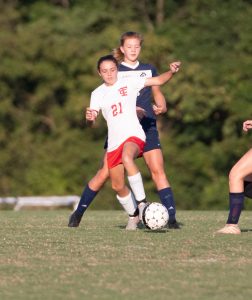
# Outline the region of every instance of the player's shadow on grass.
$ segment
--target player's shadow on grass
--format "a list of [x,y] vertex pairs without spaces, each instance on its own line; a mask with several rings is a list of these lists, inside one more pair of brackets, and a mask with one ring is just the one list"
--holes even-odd
[[[164,228],[157,230],[152,230],[147,228],[143,225],[138,225],[137,230],[137,231],[141,230],[140,231],[148,233],[155,234],[161,233],[162,234],[171,232],[174,229]],[[125,225],[118,225],[120,226],[115,226],[123,230],[125,230]]]
[[252,231],[251,227],[250,229],[245,228],[240,230],[242,231],[240,232],[245,232],[243,233],[248,232],[252,232]]
[[166,228],[158,230],[150,230],[145,228],[144,231],[144,232],[154,234],[163,234],[168,233],[171,231],[167,228]]
[[[143,225],[141,227],[141,225],[139,226],[138,224],[137,231],[139,231],[140,230],[145,232],[148,233],[156,234],[159,233],[167,233],[171,231],[170,229],[166,228],[165,228],[158,230],[151,230],[147,228]],[[115,226],[123,230],[125,230],[125,225],[118,225],[120,226]]]
[[[148,232],[153,233],[157,232],[155,233],[164,233],[168,232],[172,230],[181,230],[184,225],[184,223],[178,222],[180,228],[178,229],[173,229],[166,227],[162,229],[158,230],[151,230],[147,228],[146,227],[144,224],[140,223],[138,224],[137,229],[140,230],[138,229]],[[118,225],[114,226],[117,227],[121,229],[124,229],[124,231],[126,226],[125,224],[123,225]],[[250,229],[247,230],[250,231]],[[252,229],[251,230],[252,232]]]

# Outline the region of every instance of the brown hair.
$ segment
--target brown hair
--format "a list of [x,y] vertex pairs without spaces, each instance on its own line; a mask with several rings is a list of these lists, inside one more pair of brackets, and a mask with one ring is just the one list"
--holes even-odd
[[108,55],[100,57],[97,63],[97,70],[100,71],[100,65],[103,63],[101,62],[108,61],[112,61],[116,66],[118,69],[118,62],[114,57],[113,55]]
[[131,38],[135,38],[139,39],[140,43],[141,46],[143,42],[143,38],[142,35],[136,32],[126,32],[122,34],[120,38],[120,45],[118,48],[113,49],[113,55],[115,59],[119,62],[123,61],[124,55],[120,49],[120,46],[122,46],[123,46],[126,39]]

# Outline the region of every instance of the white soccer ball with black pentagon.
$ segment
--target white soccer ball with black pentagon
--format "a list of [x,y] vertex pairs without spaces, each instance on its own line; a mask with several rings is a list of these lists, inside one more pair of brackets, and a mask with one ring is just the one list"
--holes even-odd
[[146,206],[143,211],[143,215],[142,217],[144,225],[149,229],[153,230],[157,230],[162,228],[165,227],[169,219],[168,211],[167,210],[165,206],[160,203],[154,202]]

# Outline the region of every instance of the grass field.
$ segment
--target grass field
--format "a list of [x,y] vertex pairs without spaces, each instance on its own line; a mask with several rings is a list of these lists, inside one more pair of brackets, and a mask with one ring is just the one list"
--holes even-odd
[[0,211],[1,222],[0,267],[0,299],[27,299],[128,299],[170,299],[174,300],[185,299],[237,300],[242,299],[247,300],[252,298],[252,211],[246,211],[242,213],[240,225],[243,231],[240,236],[214,235],[215,231],[224,225],[228,212],[188,211],[178,211],[177,218],[183,225],[181,230],[164,230],[157,232],[141,229],[135,232],[128,232],[124,230],[127,217],[122,211],[88,211],[79,228],[70,228],[66,226],[70,211],[61,210],[59,211]]

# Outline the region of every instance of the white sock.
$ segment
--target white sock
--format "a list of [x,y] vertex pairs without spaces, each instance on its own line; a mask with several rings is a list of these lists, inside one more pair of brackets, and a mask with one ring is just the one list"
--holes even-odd
[[141,173],[140,172],[132,176],[128,176],[128,180],[131,188],[134,194],[136,200],[139,201],[144,200],[146,197],[143,184]]
[[121,197],[118,195],[116,195],[117,198],[119,202],[127,213],[129,214],[127,215],[134,215],[135,211],[136,211],[137,205],[133,194],[130,192],[127,196],[123,197]]

